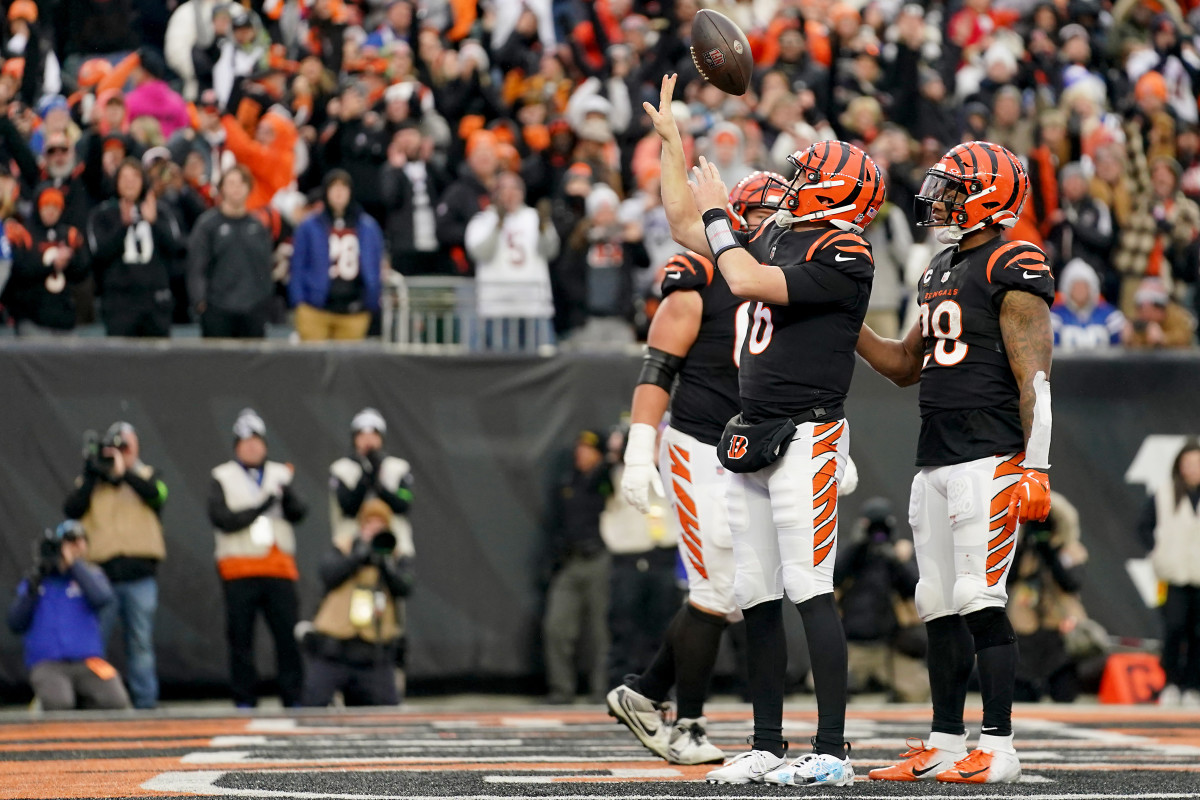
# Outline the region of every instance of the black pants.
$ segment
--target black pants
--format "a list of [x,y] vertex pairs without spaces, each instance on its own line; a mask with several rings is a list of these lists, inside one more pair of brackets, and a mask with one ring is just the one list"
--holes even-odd
[[1015,701],[1020,702],[1037,702],[1047,695],[1055,702],[1068,703],[1073,702],[1081,692],[1077,666],[1067,653],[1062,634],[1055,630],[1042,629],[1032,634],[1018,636],[1019,661],[1016,678]]
[[346,706],[374,706],[397,705],[399,701],[394,674],[394,653],[390,650],[377,663],[353,664],[316,655],[306,655],[303,700],[305,706],[321,707],[328,706],[337,690],[341,692]]
[[102,308],[104,325],[108,336],[121,337],[166,337],[170,335],[172,307],[168,292],[166,302],[159,302],[151,298],[137,298],[106,294]]
[[263,303],[254,309],[242,312],[232,311],[210,307],[205,310],[201,318],[201,335],[206,338],[265,338],[269,312],[269,303]]
[[645,554],[622,554],[613,556],[610,577],[610,601],[608,619],[611,638],[608,659],[608,682],[610,686],[620,685],[625,674],[641,674],[653,660],[667,628],[683,601],[675,573],[676,549],[660,548]]
[[235,703],[240,707],[253,707],[257,702],[257,675],[254,656],[254,628],[256,617],[261,610],[273,639],[276,657],[280,697],[284,707],[295,707],[301,703],[302,675],[301,658],[294,631],[298,618],[298,602],[295,581],[278,578],[243,578],[224,582],[227,633],[230,661],[231,690]]
[[1164,632],[1161,660],[1168,684],[1173,684],[1183,689],[1200,689],[1200,587],[1190,586],[1168,585],[1166,600],[1162,608]]

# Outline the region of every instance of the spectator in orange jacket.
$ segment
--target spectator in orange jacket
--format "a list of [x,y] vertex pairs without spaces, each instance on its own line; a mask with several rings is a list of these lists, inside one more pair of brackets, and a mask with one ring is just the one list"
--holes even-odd
[[294,179],[295,148],[297,133],[294,124],[282,114],[270,109],[259,120],[254,138],[250,137],[233,116],[227,115],[221,120],[226,133],[226,145],[236,158],[249,169],[254,178],[254,186],[248,201],[248,209],[255,210],[267,206],[276,192],[288,186]]

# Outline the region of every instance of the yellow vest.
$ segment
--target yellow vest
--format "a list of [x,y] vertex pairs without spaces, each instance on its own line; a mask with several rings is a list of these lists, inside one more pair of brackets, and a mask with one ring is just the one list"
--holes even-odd
[[[379,570],[376,566],[367,565],[362,567],[346,581],[326,594],[321,603],[313,621],[314,629],[319,633],[335,639],[346,640],[358,638],[368,642],[392,642],[400,637],[394,599],[380,580]],[[376,604],[378,594],[384,598],[382,610]],[[376,618],[378,616],[378,635]]]
[[[115,485],[100,480],[92,493],[88,510],[81,521],[88,537],[88,557],[91,562],[101,564],[119,556],[164,560],[166,553],[162,525],[157,513],[125,482]],[[131,467],[139,477],[149,480],[153,473],[150,467],[140,463]]]
[[[214,531],[216,557],[218,561],[228,557],[263,557],[269,553],[273,544],[278,546],[281,551],[290,555],[295,555],[295,536],[291,523],[283,518],[280,504],[276,503],[248,527],[233,533]],[[226,504],[231,511],[237,512],[261,506],[270,494],[277,494],[292,481],[292,472],[284,464],[268,461],[263,464],[263,479],[260,485],[252,480],[248,472],[237,461],[228,461],[211,470],[212,477],[221,485]]]

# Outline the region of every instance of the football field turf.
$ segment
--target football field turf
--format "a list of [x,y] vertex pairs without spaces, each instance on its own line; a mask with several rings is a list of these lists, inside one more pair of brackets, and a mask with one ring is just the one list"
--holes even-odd
[[[846,728],[859,781],[851,788],[814,791],[774,786],[710,786],[702,781],[708,767],[678,767],[655,758],[600,709],[590,706],[503,709],[483,698],[473,709],[424,702],[402,710],[235,714],[228,711],[167,712],[151,715],[84,713],[38,717],[13,713],[0,718],[0,798],[228,797],[381,800],[385,798],[475,798],[479,800],[606,797],[645,800],[706,797],[753,798],[788,795],[823,797],[857,796],[911,800],[952,796],[983,798],[1032,797],[1048,800],[1090,800],[1094,798],[1200,799],[1200,711],[1087,705],[1018,707],[1015,717],[1024,776],[1020,784],[981,786],[882,783],[865,780],[868,769],[889,763],[903,750],[905,737],[927,732],[928,712],[924,707],[852,704]],[[710,738],[730,754],[740,751],[750,730],[750,707],[726,704],[709,708]],[[789,702],[784,728],[796,754],[803,752],[816,720],[810,697],[804,702]],[[967,720],[977,734],[978,716]]]

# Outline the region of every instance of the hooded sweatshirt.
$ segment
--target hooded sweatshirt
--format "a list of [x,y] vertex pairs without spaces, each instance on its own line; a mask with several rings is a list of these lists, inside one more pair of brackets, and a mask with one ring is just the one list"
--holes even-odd
[[[322,213],[310,217],[296,228],[288,289],[289,299],[293,307],[303,304],[337,313],[352,313],[378,310],[381,291],[381,267],[384,250],[382,233],[377,222],[356,203],[353,194],[342,218],[334,219],[327,207]],[[337,169],[325,178],[326,195],[333,179],[345,179],[346,173]]]
[[271,127],[276,137],[270,145],[264,145],[251,138],[233,116],[226,116],[221,120],[226,133],[226,145],[236,158],[250,170],[254,178],[254,185],[248,200],[248,207],[253,210],[267,206],[276,193],[294,181],[295,146],[298,134],[291,121],[272,110],[263,115],[261,122]]
[[[1051,320],[1054,336],[1054,345],[1065,350],[1090,350],[1103,349],[1120,344],[1120,337],[1126,322],[1124,315],[1100,297],[1099,280],[1095,271],[1087,262],[1076,257],[1067,264],[1060,277],[1060,297],[1051,308]],[[1081,306],[1074,305],[1070,299],[1073,285],[1081,281],[1089,286],[1089,301]]]

